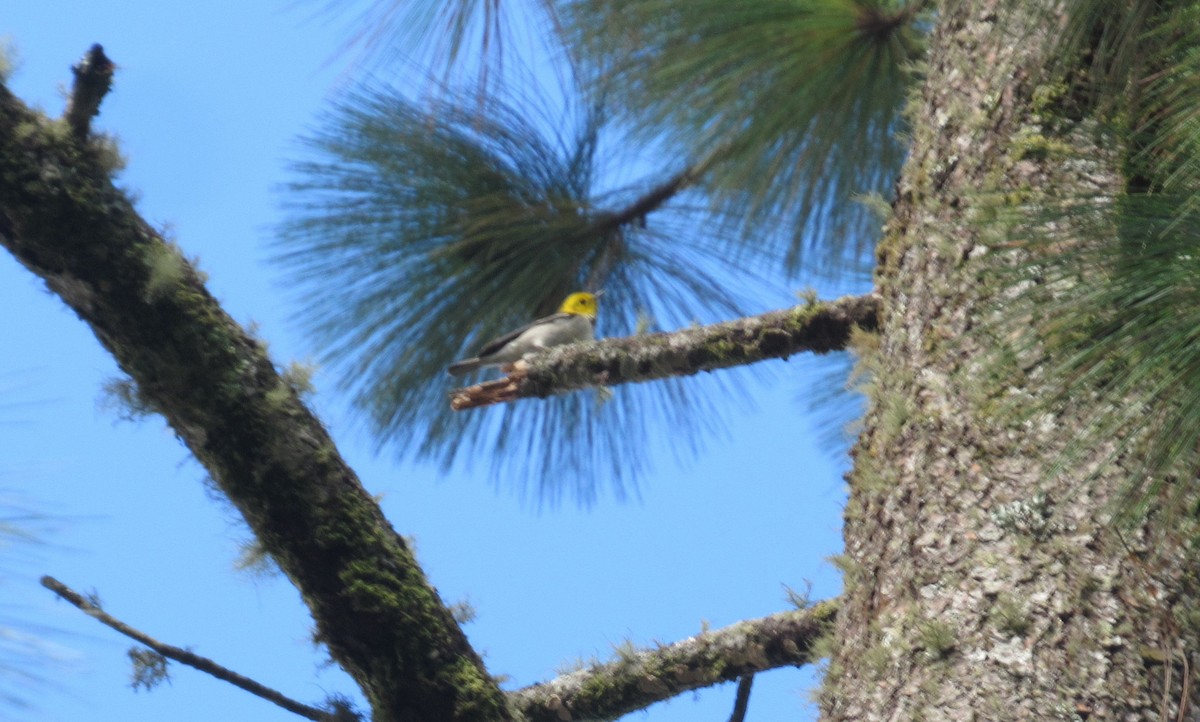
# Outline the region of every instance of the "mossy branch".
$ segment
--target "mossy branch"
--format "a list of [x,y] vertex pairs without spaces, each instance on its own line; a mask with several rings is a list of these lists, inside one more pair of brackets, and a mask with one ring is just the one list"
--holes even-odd
[[161,642],[112,616],[90,600],[51,576],[43,576],[40,583],[58,596],[100,622],[165,657],[191,667],[231,684],[305,718],[322,722],[331,722],[339,717],[334,714],[296,701],[279,692],[231,670],[208,658],[179,647]]
[[846,296],[832,301],[813,301],[791,308],[716,324],[670,332],[608,339],[553,348],[521,362],[504,378],[458,389],[451,393],[451,407],[460,410],[526,398],[540,398],[584,388],[655,380],[788,357],[801,352],[824,353],[845,349],[853,327],[871,330],[877,328],[880,302],[877,295]]
[[814,642],[830,630],[837,611],[837,601],[826,601],[808,608],[741,622],[719,630],[711,631],[659,648],[621,654],[617,660],[564,675],[556,679],[511,693],[515,705],[529,722],[566,722],[589,719],[613,719],[685,692],[746,677],[765,670],[812,663]]
[[67,122],[51,120],[29,108],[0,84],[0,243],[76,312],[134,382],[147,406],[160,412],[239,511],[269,553],[299,589],[334,660],[362,686],[376,720],[494,721],[511,719],[503,695],[402,540],[337,451],[326,430],[277,371],[260,343],[234,322],[209,293],[196,269],[137,214],[129,198],[112,183],[111,155],[96,143],[78,139]]

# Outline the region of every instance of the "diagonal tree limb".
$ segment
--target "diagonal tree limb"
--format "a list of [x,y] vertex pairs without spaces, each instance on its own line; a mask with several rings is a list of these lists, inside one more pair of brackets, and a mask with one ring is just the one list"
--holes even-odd
[[208,658],[178,647],[161,642],[110,615],[82,595],[50,576],[43,576],[40,581],[43,586],[96,620],[149,648],[163,656],[194,668],[260,697],[307,719],[328,722],[334,719],[333,715],[321,709],[298,702],[277,691],[233,671]]
[[808,608],[745,621],[659,648],[623,655],[615,661],[564,675],[548,682],[528,687],[511,693],[512,700],[528,722],[569,722],[573,720],[612,719],[688,691],[749,676],[761,671],[787,666],[799,666],[813,661],[812,650],[815,641],[830,630],[838,608],[836,601],[826,601]]
[[0,243],[81,317],[134,382],[145,405],[160,412],[243,516],[265,548],[297,586],[333,659],[361,685],[377,720],[501,721],[510,719],[505,698],[405,544],[340,455],[323,426],[276,370],[261,344],[233,321],[209,293],[195,268],[138,215],[128,197],[113,184],[104,149],[61,132],[59,124],[28,108],[0,83]]
[[539,398],[589,387],[648,381],[749,364],[803,352],[822,353],[844,349],[855,326],[869,331],[877,328],[880,299],[874,294],[842,297],[833,301],[815,301],[793,308],[701,327],[556,347],[518,363],[507,377],[451,391],[451,407],[460,410],[526,398]]

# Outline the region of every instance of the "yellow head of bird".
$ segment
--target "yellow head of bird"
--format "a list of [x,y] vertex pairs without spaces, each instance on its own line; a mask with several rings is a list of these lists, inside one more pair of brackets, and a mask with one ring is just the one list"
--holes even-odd
[[559,312],[577,315],[582,315],[594,320],[596,318],[599,293],[594,294],[587,292],[577,292],[569,295],[563,302],[559,309]]

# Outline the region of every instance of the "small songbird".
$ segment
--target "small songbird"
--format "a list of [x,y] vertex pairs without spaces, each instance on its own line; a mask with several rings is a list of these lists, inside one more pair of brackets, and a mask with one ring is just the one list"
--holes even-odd
[[553,346],[593,339],[599,293],[577,292],[570,295],[565,299],[556,313],[537,320],[491,341],[481,348],[476,357],[453,362],[448,369],[450,374],[458,376],[484,367],[501,366],[515,362],[529,353]]

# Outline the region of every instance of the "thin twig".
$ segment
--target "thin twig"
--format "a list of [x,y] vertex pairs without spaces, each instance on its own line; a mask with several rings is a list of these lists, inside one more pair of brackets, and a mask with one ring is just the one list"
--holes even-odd
[[750,674],[742,677],[738,683],[734,707],[729,722],[744,722],[745,717],[748,707],[748,702],[754,675]]
[[699,167],[688,167],[650,190],[623,209],[601,217],[596,227],[597,232],[606,233],[631,223],[643,223],[647,215],[658,209],[678,193],[694,184],[700,175]]
[[216,677],[305,718],[325,722],[334,719],[333,715],[322,710],[291,699],[281,693],[220,665],[214,661],[181,648],[163,643],[111,616],[83,596],[52,577],[44,575],[41,579],[42,585],[98,621],[166,657]]
[[77,139],[82,140],[86,138],[90,130],[91,119],[98,114],[101,103],[111,88],[115,65],[105,54],[101,45],[95,43],[77,64],[72,67],[75,81],[63,116]]

